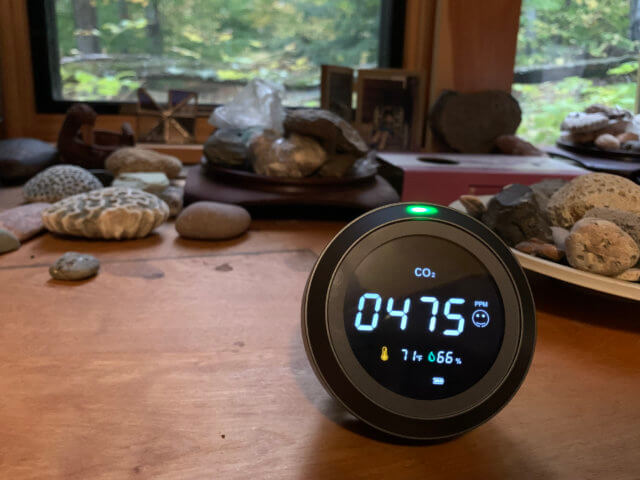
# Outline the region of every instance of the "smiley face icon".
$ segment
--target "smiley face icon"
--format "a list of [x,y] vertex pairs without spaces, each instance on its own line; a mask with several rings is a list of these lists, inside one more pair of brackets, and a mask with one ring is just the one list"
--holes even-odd
[[490,318],[489,314],[485,310],[479,309],[474,311],[472,315],[472,321],[475,326],[481,328],[485,327],[489,324]]

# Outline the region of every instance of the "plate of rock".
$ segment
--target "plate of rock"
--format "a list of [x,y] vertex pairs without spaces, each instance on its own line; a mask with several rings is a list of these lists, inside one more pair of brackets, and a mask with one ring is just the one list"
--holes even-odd
[[508,186],[494,196],[477,196],[464,195],[450,206],[467,213],[483,222],[498,234],[510,247],[524,268],[571,284],[627,299],[640,300],[640,186],[623,177],[604,173],[591,173],[576,178],[568,182],[556,179],[547,180],[528,186],[517,184]]

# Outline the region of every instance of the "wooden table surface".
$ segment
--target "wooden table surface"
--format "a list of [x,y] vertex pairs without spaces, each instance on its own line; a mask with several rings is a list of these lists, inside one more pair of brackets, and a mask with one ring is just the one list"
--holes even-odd
[[[521,390],[502,412],[480,428],[452,441],[430,445],[394,441],[377,434],[347,414],[321,387],[307,361],[300,334],[300,303],[306,278],[320,250],[341,227],[340,223],[291,221],[254,221],[248,234],[229,242],[200,242],[178,239],[172,224],[162,225],[157,234],[139,241],[107,242],[64,239],[45,234],[24,244],[20,250],[0,256],[0,479],[103,479],[150,478],[171,479],[324,478],[411,479],[504,478],[640,479],[640,320],[638,304],[612,300],[539,278],[532,278],[538,310],[538,343],[532,367]],[[59,255],[68,250],[92,253],[102,260],[101,274],[91,280],[72,284],[51,280],[47,268]]]

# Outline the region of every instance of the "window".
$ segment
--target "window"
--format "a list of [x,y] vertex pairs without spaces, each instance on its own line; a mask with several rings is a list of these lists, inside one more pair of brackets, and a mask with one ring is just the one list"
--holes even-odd
[[137,87],[145,87],[157,101],[165,102],[168,90],[173,88],[198,91],[200,104],[226,103],[252,78],[268,79],[286,85],[285,104],[289,106],[319,106],[320,64],[335,64],[358,68],[370,68],[378,66],[401,66],[401,50],[397,45],[404,23],[404,2],[389,0],[47,0],[29,0],[34,70],[41,70],[42,75],[36,75],[36,96],[39,111],[63,111],[71,101],[89,101],[102,113],[116,113],[113,106],[123,102],[135,102]]
[[553,145],[559,136],[559,127],[566,114],[572,111],[580,111],[592,103],[615,104],[633,111],[635,105],[640,33],[640,2],[636,0],[523,0],[518,38],[513,94],[520,102],[523,112],[523,120],[518,133],[525,138],[537,144]]

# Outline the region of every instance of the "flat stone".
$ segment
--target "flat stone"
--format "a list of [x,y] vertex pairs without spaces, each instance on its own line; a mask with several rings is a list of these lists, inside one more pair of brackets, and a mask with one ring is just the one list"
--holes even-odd
[[515,247],[518,250],[531,255],[540,257],[557,262],[561,260],[564,256],[564,251],[557,248],[556,245],[548,243],[533,241],[525,241],[518,243]]
[[66,252],[49,268],[49,272],[52,278],[59,280],[69,280],[74,281],[86,279],[96,275],[100,267],[100,263],[98,259],[88,254],[83,254],[75,252]]
[[640,268],[632,268],[623,272],[615,277],[617,279],[630,282],[639,282],[640,280]]
[[174,178],[178,177],[182,168],[182,162],[176,157],[159,153],[149,149],[137,147],[126,147],[117,150],[108,157],[105,162],[106,169],[112,172],[116,177],[123,173],[132,172],[164,172],[168,178]]
[[255,172],[261,175],[277,177],[296,178],[309,176],[319,170],[327,160],[327,154],[320,144],[310,137],[306,137],[293,133],[287,138],[279,137],[275,134],[267,131],[262,134],[254,136],[251,140],[250,147],[251,161]]
[[28,138],[16,138],[0,141],[0,181],[7,183],[20,183],[27,180],[46,168],[55,164],[58,159],[58,152],[56,148],[48,143],[36,139]]
[[117,187],[109,187],[69,197],[52,205],[43,211],[42,218],[45,227],[53,233],[90,238],[113,239],[128,239],[145,237],[154,229],[168,219],[169,209],[166,203],[156,196],[140,190]]
[[245,232],[249,227],[251,220],[249,213],[243,208],[235,205],[213,202],[197,202],[186,207],[178,217],[175,224],[176,229],[181,237],[192,239],[207,240],[217,240],[235,237]]
[[592,218],[585,218],[575,224],[566,240],[566,254],[569,264],[577,269],[607,276],[616,276],[635,266],[640,256],[640,249],[631,237],[613,222]]
[[616,209],[640,214],[640,186],[629,180],[620,176],[604,173],[591,173],[574,178],[552,195],[547,206],[547,213],[552,225],[568,228],[582,218],[589,210],[599,207]]
[[0,254],[16,250],[21,246],[20,242],[10,231],[0,228]]
[[16,207],[0,212],[0,227],[9,231],[21,241],[27,240],[44,230],[44,226],[41,217],[43,210],[50,206],[50,203],[39,202]]
[[536,238],[547,243],[552,243],[552,235],[548,221],[538,205],[533,192],[527,185],[514,184],[509,186],[490,199],[486,212],[482,216],[482,221],[493,230],[510,246],[514,246],[521,242]]
[[162,200],[168,205],[169,209],[169,218],[174,217],[179,214],[183,207],[184,188],[176,186],[170,186],[161,192],[156,194]]
[[58,165],[49,168],[39,173],[28,181],[23,188],[23,193],[24,197],[27,202],[47,202],[51,203],[56,202],[70,196],[102,188],[102,183],[94,176],[89,172],[83,168],[71,165]]
[[218,129],[208,138],[203,147],[203,152],[208,161],[216,165],[236,168],[244,166],[247,162],[248,154],[249,129],[239,129],[226,127]]
[[640,214],[609,208],[598,207],[588,210],[585,214],[583,218],[596,218],[610,221],[614,223],[631,236],[640,247]]
[[317,139],[329,155],[336,153],[352,153],[359,157],[364,155],[369,149],[356,129],[342,118],[331,111],[320,109],[297,109],[288,111],[284,121],[284,128],[286,133],[295,133]]
[[112,186],[115,187],[136,188],[151,193],[159,193],[165,190],[169,185],[169,180],[164,172],[132,172],[130,173],[122,173],[112,182]]

